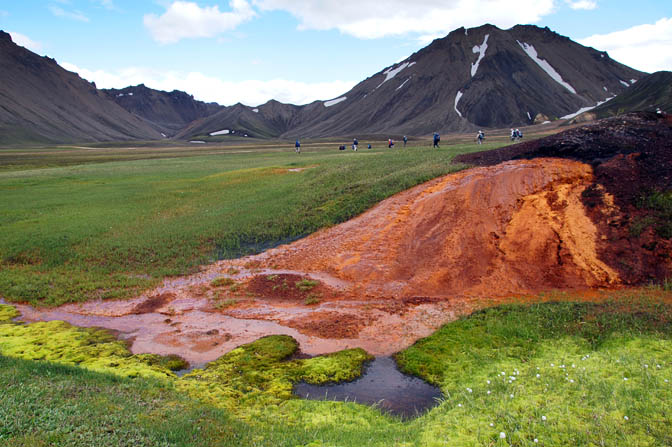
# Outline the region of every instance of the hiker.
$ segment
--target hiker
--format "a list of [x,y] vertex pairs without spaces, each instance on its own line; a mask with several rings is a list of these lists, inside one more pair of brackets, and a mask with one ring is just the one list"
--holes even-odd
[[372,145],[370,144],[369,143],[367,148],[370,149],[372,148]]
[[481,130],[479,130],[477,134],[477,144],[481,145],[485,137],[485,135],[483,131]]
[[394,144],[394,141],[392,139],[388,139],[388,148],[393,148]]
[[523,137],[522,131],[521,131],[518,129],[514,130],[516,131],[516,135],[517,139],[521,140]]
[[439,148],[440,137],[439,133],[435,132],[433,135],[433,147],[435,148]]
[[353,151],[357,151],[358,142],[357,138],[354,138],[352,147]]
[[516,131],[515,133],[514,129],[510,129],[511,141],[515,141],[516,137]]
[[345,145],[340,145],[339,147],[339,151],[340,150],[342,151],[346,149]]
[[404,135],[403,138],[403,143],[404,147],[406,147],[408,139],[407,136]]
[[300,154],[300,141],[297,139],[295,143],[295,152]]

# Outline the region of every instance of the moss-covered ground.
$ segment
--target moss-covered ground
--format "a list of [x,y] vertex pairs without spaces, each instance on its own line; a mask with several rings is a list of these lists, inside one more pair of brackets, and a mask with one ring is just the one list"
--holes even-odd
[[445,400],[420,418],[405,422],[356,403],[307,401],[291,397],[291,384],[302,379],[316,383],[352,379],[359,374],[367,355],[359,349],[308,359],[295,359],[296,341],[286,336],[266,337],[236,349],[203,368],[178,377],[155,356],[150,362],[144,357],[130,354],[123,345],[99,331],[79,329],[61,323],[24,325],[9,320],[15,316],[7,305],[0,308],[5,323],[0,323],[0,445],[91,445],[328,446],[601,446],[672,446],[672,309],[643,290],[600,303],[558,302],[501,306],[480,311],[449,324],[396,356],[402,368],[441,387]]

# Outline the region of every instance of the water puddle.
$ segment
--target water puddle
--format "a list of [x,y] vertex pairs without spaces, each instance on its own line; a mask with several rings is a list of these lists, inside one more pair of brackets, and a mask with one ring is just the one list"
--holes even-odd
[[293,393],[305,399],[316,400],[349,401],[375,406],[385,412],[399,416],[404,419],[410,419],[421,415],[424,411],[437,405],[442,395],[439,389],[418,378],[401,373],[397,368],[395,360],[390,357],[378,357],[366,366],[364,374],[356,380],[351,382],[320,386],[303,383],[296,384]]

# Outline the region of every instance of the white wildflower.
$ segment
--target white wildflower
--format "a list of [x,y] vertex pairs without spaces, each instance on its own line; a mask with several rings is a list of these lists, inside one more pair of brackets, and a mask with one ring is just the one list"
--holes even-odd
[[505,439],[506,437],[506,436],[505,432],[500,432],[500,439]]
[[543,420],[541,421],[546,421],[547,419],[548,418],[544,415],[542,415],[541,419]]

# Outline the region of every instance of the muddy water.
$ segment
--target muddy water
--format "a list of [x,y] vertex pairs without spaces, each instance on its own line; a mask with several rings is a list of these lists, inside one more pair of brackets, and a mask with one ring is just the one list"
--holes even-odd
[[393,358],[389,357],[378,357],[367,366],[363,375],[355,381],[323,386],[300,383],[295,386],[294,393],[303,398],[314,400],[352,401],[363,404],[373,405],[386,412],[408,419],[415,417],[432,407],[437,405],[442,395],[440,390],[418,378],[404,374],[399,371]]
[[[285,334],[296,338],[303,352],[314,355],[358,346],[377,356],[391,355],[432,333],[443,324],[482,305],[485,298],[530,294],[549,289],[604,287],[619,283],[618,275],[600,260],[596,252],[596,241],[600,236],[582,206],[581,194],[593,178],[591,167],[575,161],[550,159],[512,161],[491,167],[477,168],[436,179],[387,199],[361,216],[288,245],[284,245],[255,256],[218,262],[202,268],[200,273],[184,277],[166,279],[161,286],[134,300],[91,302],[52,309],[35,309],[29,306],[18,306],[24,321],[63,320],[79,326],[113,329],[131,342],[133,353],[178,354],[195,365],[211,361],[232,349],[266,335]],[[306,300],[275,295],[272,287],[253,291],[246,288],[255,281],[263,286],[266,277],[276,275],[295,275],[320,282],[319,304],[307,305]],[[238,293],[211,285],[213,278],[229,277],[240,287]],[[228,301],[226,308],[216,306]]]

